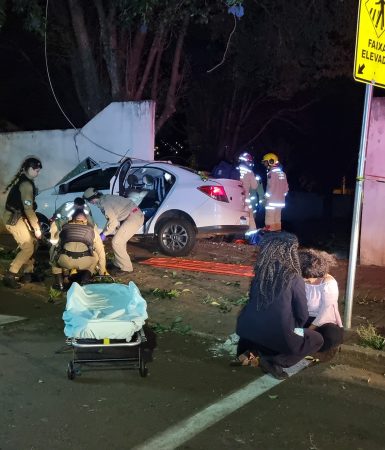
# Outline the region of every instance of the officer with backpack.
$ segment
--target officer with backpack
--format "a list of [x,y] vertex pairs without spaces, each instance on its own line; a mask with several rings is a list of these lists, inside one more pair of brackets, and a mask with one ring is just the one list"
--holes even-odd
[[54,288],[62,290],[64,282],[62,274],[72,271],[77,271],[80,275],[77,279],[81,284],[87,283],[95,272],[97,267],[99,275],[107,275],[106,266],[106,259],[104,246],[96,227],[89,224],[87,216],[80,208],[73,213],[72,219],[63,225],[59,235],[59,241],[51,260],[52,270],[55,280]]

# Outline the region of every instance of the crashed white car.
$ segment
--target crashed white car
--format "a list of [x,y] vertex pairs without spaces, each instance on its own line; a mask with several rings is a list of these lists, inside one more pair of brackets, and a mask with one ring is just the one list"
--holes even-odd
[[[83,164],[84,170],[76,169],[51,189],[42,191],[37,197],[38,210],[50,218],[56,209],[64,203],[82,195],[86,188],[93,187],[104,193],[110,193],[130,198],[139,205],[145,216],[144,226],[138,231],[138,236],[154,238],[163,253],[173,256],[187,255],[193,248],[197,237],[203,237],[243,233],[248,229],[249,215],[245,202],[245,195],[241,181],[229,179],[213,179],[187,168],[160,161],[145,161],[128,159],[120,164],[93,165],[88,168]],[[91,205],[92,217],[99,227],[103,228],[106,220],[98,209]]]

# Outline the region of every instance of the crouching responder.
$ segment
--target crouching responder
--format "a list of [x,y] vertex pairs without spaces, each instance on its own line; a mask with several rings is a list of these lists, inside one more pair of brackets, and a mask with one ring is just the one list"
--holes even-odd
[[63,277],[63,272],[75,271],[79,272],[80,276],[77,280],[82,284],[87,283],[95,272],[97,267],[99,275],[108,275],[106,268],[106,258],[103,243],[97,231],[97,227],[88,224],[87,216],[81,209],[77,209],[74,213],[69,221],[63,225],[59,235],[59,241],[51,257],[52,272],[55,280],[54,288],[62,290],[64,282]]
[[144,222],[144,215],[138,206],[130,199],[115,195],[103,194],[91,187],[84,192],[83,197],[86,201],[99,207],[106,218],[107,222],[101,235],[103,241],[107,235],[114,235],[112,241],[112,247],[114,254],[114,268],[110,275],[121,275],[125,273],[133,271],[132,263],[127,251],[127,243],[132,236],[140,229]]
[[5,286],[16,289],[21,287],[21,284],[16,280],[20,270],[24,270],[20,280],[22,282],[27,282],[34,281],[34,266],[35,262],[33,257],[37,247],[37,242],[42,236],[38,218],[35,212],[35,198],[37,191],[34,180],[39,174],[42,167],[41,160],[34,156],[26,158],[11,182],[6,188],[4,193],[9,192],[7,197],[3,219],[7,230],[11,233],[18,245],[19,250],[3,280]]
[[56,245],[59,239],[59,234],[64,224],[71,220],[75,212],[80,211],[85,213],[87,217],[87,221],[88,225],[94,225],[94,222],[92,218],[91,212],[87,206],[84,199],[81,197],[77,197],[72,201],[68,201],[61,205],[55,212],[51,220],[50,231],[50,240],[51,244]]
[[242,152],[238,158],[238,163],[239,176],[245,190],[246,199],[246,203],[249,209],[249,229],[246,234],[246,236],[256,231],[255,215],[258,211],[259,205],[263,200],[264,194],[263,188],[260,177],[255,175],[253,171],[254,162],[252,156],[246,152]]
[[289,189],[285,173],[283,171],[276,154],[272,153],[268,153],[263,156],[262,161],[267,170],[267,181],[265,197],[265,226],[268,231],[281,231],[281,212],[285,205],[285,197]]

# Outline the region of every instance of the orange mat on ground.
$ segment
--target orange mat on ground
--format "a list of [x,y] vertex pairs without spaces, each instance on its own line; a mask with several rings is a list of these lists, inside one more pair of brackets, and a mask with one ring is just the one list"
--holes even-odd
[[202,272],[229,275],[235,275],[240,276],[253,277],[253,266],[223,263],[195,260],[182,259],[180,258],[155,257],[139,262],[142,264],[150,265],[156,267]]

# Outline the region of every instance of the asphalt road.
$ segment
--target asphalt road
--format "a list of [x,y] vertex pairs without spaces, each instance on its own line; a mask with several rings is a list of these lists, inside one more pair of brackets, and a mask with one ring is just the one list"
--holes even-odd
[[158,334],[158,343],[148,377],[142,379],[137,370],[84,370],[73,382],[67,379],[66,368],[72,353],[62,350],[64,343],[62,316],[63,304],[51,304],[31,290],[16,292],[0,287],[0,315],[18,315],[27,319],[0,326],[0,450],[123,449],[172,449],[309,449],[313,450],[330,449],[384,449],[385,409],[385,391],[381,370],[369,380],[361,368],[357,369],[355,378],[341,355],[334,363],[309,367],[281,383],[253,368],[234,368],[229,366],[229,358],[214,357],[208,349],[214,343],[202,338],[172,334]]

